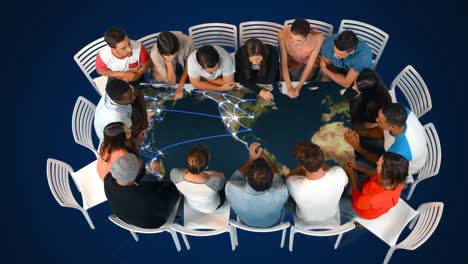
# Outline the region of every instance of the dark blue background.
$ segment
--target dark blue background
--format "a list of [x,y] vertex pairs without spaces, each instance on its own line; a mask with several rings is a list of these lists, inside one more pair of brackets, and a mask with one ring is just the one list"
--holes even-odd
[[17,2],[14,7],[2,7],[5,13],[3,49],[4,65],[8,68],[3,89],[15,95],[3,97],[7,119],[16,124],[12,131],[8,125],[5,130],[14,134],[3,138],[8,143],[7,154],[14,148],[15,158],[14,168],[4,163],[10,170],[3,180],[4,209],[2,213],[4,241],[8,241],[2,263],[25,263],[41,261],[48,263],[126,263],[199,262],[274,262],[377,263],[382,261],[388,248],[384,243],[367,232],[359,231],[352,235],[345,235],[338,251],[333,251],[333,239],[297,236],[293,253],[279,247],[280,234],[256,234],[240,232],[238,251],[231,252],[227,235],[207,238],[192,238],[192,251],[177,253],[168,234],[141,237],[140,243],[134,242],[129,233],[111,224],[107,219],[109,212],[106,203],[89,211],[97,229],[90,230],[82,215],[76,210],[60,208],[48,189],[45,170],[46,160],[50,156],[67,162],[77,170],[91,161],[93,157],[90,151],[74,143],[71,131],[71,117],[74,103],[80,94],[97,104],[99,97],[73,60],[73,55],[86,44],[102,36],[105,29],[112,25],[126,28],[130,37],[136,39],[151,33],[167,30],[180,30],[187,32],[188,27],[204,22],[221,22],[237,24],[244,21],[261,20],[283,23],[284,20],[299,17],[317,19],[333,24],[337,30],[341,19],[355,19],[375,25],[390,34],[390,39],[377,67],[387,84],[408,64],[413,65],[425,79],[432,95],[433,109],[422,118],[422,123],[434,122],[441,138],[443,153],[443,162],[439,176],[421,183],[409,203],[415,208],[422,203],[430,201],[442,201],[446,205],[442,221],[430,240],[416,251],[396,251],[391,263],[439,262],[468,263],[468,253],[463,248],[466,233],[464,213],[467,207],[464,201],[466,178],[465,155],[466,89],[466,19],[461,7],[453,1],[349,1],[284,1],[280,2],[251,0],[247,1],[192,1],[188,4],[177,1],[66,1],[54,3],[25,1]]

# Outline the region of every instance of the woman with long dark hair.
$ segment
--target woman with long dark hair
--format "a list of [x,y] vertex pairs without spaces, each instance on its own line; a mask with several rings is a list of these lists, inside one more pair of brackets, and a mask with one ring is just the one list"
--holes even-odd
[[[98,173],[101,179],[104,179],[107,174],[109,173],[112,163],[120,157],[129,153],[134,153],[138,158],[138,154],[131,139],[132,138],[131,131],[124,123],[120,122],[114,122],[108,124],[103,131],[104,137],[99,149],[99,157],[97,160],[97,167]],[[144,175],[146,171],[141,169],[139,174],[144,173],[136,178],[139,180]]]
[[235,55],[236,67],[235,80],[242,85],[266,100],[272,100],[273,97],[269,90],[258,85],[259,84],[271,84],[278,81],[278,51],[271,45],[262,43],[260,40],[252,38],[246,41],[244,45],[237,50]]

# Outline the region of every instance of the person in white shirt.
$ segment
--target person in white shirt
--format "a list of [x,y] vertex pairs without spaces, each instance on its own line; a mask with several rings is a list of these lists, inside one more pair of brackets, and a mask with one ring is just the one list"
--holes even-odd
[[175,184],[177,188],[184,196],[188,205],[195,210],[205,213],[210,213],[214,211],[223,204],[225,200],[224,190],[225,179],[223,173],[205,170],[207,168],[210,157],[208,148],[204,145],[196,145],[188,154],[186,160],[187,169],[180,169],[176,168],[172,169],[170,175],[171,181]]
[[296,145],[294,149],[294,155],[300,166],[288,173],[286,182],[288,190],[296,205],[295,210],[295,214],[302,224],[315,226],[328,227],[340,225],[339,201],[348,182],[348,178],[345,172],[341,167],[335,166],[330,168],[324,161],[324,155],[320,147],[310,142],[304,142]]
[[189,79],[194,88],[210,91],[225,91],[234,88],[235,84],[234,79],[235,67],[232,56],[219,46],[213,45],[205,45],[190,54],[187,63]]

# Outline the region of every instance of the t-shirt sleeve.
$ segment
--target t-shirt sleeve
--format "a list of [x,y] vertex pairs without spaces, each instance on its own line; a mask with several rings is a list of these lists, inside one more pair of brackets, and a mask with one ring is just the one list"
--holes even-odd
[[372,68],[372,54],[370,54],[370,56],[367,54],[360,54],[359,56],[355,58],[353,63],[351,67],[352,68],[357,72],[359,73],[363,70],[367,68]]
[[189,57],[187,63],[187,70],[189,77],[194,78],[200,78],[200,74],[198,70],[197,69],[197,63],[195,57],[196,55],[195,50]]
[[144,46],[144,45],[141,44],[141,47],[139,57],[140,64],[143,64],[149,61],[149,56],[148,52]]
[[183,181],[184,179],[183,174],[183,170],[181,169],[175,168],[173,169],[172,169],[170,173],[170,177],[171,181],[175,184],[179,184],[178,183]]
[[335,37],[332,35],[325,39],[325,40],[322,45],[320,53],[321,56],[327,58],[327,59],[331,59],[333,55],[334,39]]
[[215,175],[209,174],[209,178],[207,182],[206,181],[206,185],[214,191],[219,191],[223,189],[225,182],[225,181],[224,177],[222,177]]
[[108,67],[102,59],[99,52],[98,51],[96,58],[96,69],[99,70],[107,70],[108,68]]
[[412,156],[410,147],[408,142],[405,136],[403,135],[398,136],[401,137],[399,140],[395,140],[395,142],[391,145],[387,151],[387,152],[391,152],[396,153],[403,156],[404,157],[409,161],[413,160],[412,159]]
[[232,175],[229,180],[230,181],[245,181],[245,179],[239,170],[236,170]]
[[232,56],[228,53],[225,50],[222,55],[220,56],[222,56],[221,71],[223,76],[229,76],[235,73],[235,68]]

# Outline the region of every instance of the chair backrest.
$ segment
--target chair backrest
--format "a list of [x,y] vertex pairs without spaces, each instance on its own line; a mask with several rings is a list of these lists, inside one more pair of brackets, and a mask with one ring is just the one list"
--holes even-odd
[[421,246],[424,242],[428,240],[435,230],[439,223],[442,216],[444,204],[441,202],[432,202],[430,203],[425,203],[419,206],[417,210],[419,213],[419,217],[415,227],[407,238],[398,244],[395,248],[405,249],[409,250],[413,250]]
[[55,159],[49,158],[47,161],[46,172],[47,170],[47,178],[50,189],[54,197],[61,206],[73,208],[81,210],[81,206],[77,202],[72,193],[69,182],[69,175],[71,176],[73,172],[71,166],[64,162]]
[[[157,42],[157,39],[159,35],[161,32],[157,32],[143,37],[137,40],[139,42],[146,48],[149,53],[153,47]],[[169,32],[176,33],[180,33],[180,31],[171,31]]]
[[423,79],[417,71],[410,64],[401,71],[393,81],[391,85],[390,90],[394,93],[396,102],[396,87],[398,87],[403,94],[409,105],[411,109],[415,114],[418,118],[422,116],[429,111],[432,107],[432,102],[430,94],[428,89]]
[[374,56],[372,63],[375,68],[382,54],[390,35],[378,28],[369,24],[357,21],[344,19],[341,22],[338,32],[339,33],[346,30],[352,30],[359,38],[367,43],[371,49]]
[[405,201],[400,198],[398,203],[391,209],[386,213],[375,219],[368,220],[357,217],[354,220],[358,222],[367,229],[386,243],[390,246],[395,246],[399,236],[402,231],[412,219],[418,215],[418,212],[409,206]]
[[100,95],[101,93],[90,74],[96,69],[96,55],[101,49],[108,44],[104,41],[104,36],[87,45],[79,51],[74,55],[74,59],[88,80],[93,86]]
[[79,189],[80,189],[83,203],[83,208],[86,210],[102,203],[107,200],[104,189],[104,182],[99,176],[97,169],[97,159],[79,170],[73,173],[72,177]]
[[196,25],[189,28],[189,35],[192,39],[194,45],[194,49],[197,49],[204,45],[215,45],[232,48],[235,52],[238,46],[237,41],[237,27],[234,25],[222,23],[206,23],[204,24]]
[[[327,37],[332,35],[333,33],[333,29],[334,29],[333,25],[329,24],[325,22],[319,21],[317,20],[307,19],[305,20],[309,22],[311,28],[315,29],[321,32]],[[291,20],[287,20],[284,22],[284,26],[291,26],[295,19],[289,19]]]
[[441,165],[442,155],[440,140],[437,132],[435,127],[433,123],[427,123],[424,127],[426,134],[426,142],[428,150],[428,156],[425,164],[419,172],[417,181],[420,181],[438,174]]
[[75,142],[91,150],[95,155],[97,159],[98,154],[94,146],[92,140],[92,127],[94,119],[95,112],[96,106],[91,102],[84,97],[80,96],[77,100],[74,107],[72,118],[72,129],[73,135]]
[[240,45],[242,46],[248,39],[253,38],[259,39],[261,41],[266,44],[269,44],[273,46],[278,46],[278,34],[284,27],[284,25],[272,22],[260,21],[251,21],[247,22],[240,23],[239,27]]

